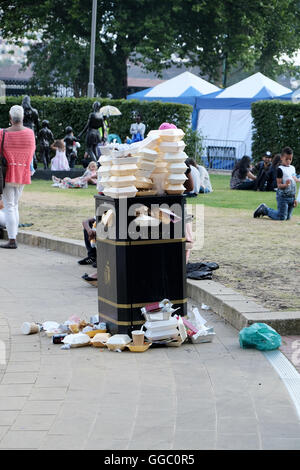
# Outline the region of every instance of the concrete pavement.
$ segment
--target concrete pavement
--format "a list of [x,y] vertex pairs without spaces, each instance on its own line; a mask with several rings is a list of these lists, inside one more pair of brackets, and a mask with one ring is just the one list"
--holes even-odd
[[154,348],[143,354],[135,354],[128,352],[117,353],[93,348],[62,350],[43,335],[24,336],[19,332],[22,321],[66,320],[72,313],[88,318],[97,312],[97,291],[79,278],[86,271],[93,272],[92,268],[79,267],[74,257],[40,248],[19,245],[18,250],[0,250],[0,338],[6,345],[6,361],[0,361],[0,449],[7,449],[206,449],[300,449],[300,424],[295,408],[283,383],[266,358],[259,351],[239,349],[238,332],[209,310],[203,314],[218,333],[213,343],[195,345],[187,344],[179,348]]

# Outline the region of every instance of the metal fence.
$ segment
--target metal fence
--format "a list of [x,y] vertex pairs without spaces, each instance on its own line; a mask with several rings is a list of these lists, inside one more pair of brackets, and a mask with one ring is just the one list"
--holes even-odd
[[246,145],[244,141],[230,140],[203,139],[202,143],[202,147],[201,151],[196,152],[201,159],[204,166],[208,169],[218,169],[231,171],[234,167],[235,164],[238,159],[242,158],[246,151]]

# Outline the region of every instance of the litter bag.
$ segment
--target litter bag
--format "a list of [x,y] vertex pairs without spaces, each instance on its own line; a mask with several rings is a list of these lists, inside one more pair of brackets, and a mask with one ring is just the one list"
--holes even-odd
[[241,348],[255,348],[262,351],[272,350],[276,349],[281,346],[281,337],[273,328],[268,325],[264,323],[255,323],[250,326],[242,329],[239,334],[239,341]]

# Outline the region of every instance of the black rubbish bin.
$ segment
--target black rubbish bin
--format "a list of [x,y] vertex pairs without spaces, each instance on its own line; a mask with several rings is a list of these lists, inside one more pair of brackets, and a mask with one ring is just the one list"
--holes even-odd
[[[129,333],[134,329],[139,329],[144,322],[140,308],[147,304],[167,298],[174,304],[175,308],[180,307],[179,314],[185,315],[187,307],[186,288],[185,226],[184,215],[185,196],[143,196],[125,199],[114,199],[104,196],[96,195],[97,242],[98,298],[99,315],[102,321],[106,322],[109,330],[112,334],[121,333]],[[150,210],[169,209],[181,219],[175,223],[160,223],[158,227],[137,227],[134,221],[136,217],[136,209],[141,206],[147,206]],[[113,213],[113,225],[106,230],[100,221],[103,214],[110,209]]]

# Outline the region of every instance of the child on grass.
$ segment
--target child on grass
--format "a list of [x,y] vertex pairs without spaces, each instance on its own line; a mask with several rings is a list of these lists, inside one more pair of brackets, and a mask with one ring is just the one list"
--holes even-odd
[[66,177],[62,179],[52,176],[53,186],[58,187],[65,189],[70,188],[87,188],[89,183],[96,185],[97,183],[97,173],[98,167],[97,163],[92,161],[89,164],[86,170],[82,176],[71,179],[70,177]]
[[274,220],[289,220],[292,214],[293,208],[297,206],[296,195],[296,182],[300,182],[300,179],[297,179],[295,167],[291,164],[293,157],[293,150],[289,147],[284,147],[281,153],[281,163],[277,169],[277,190],[276,194],[277,206],[277,210],[272,209],[264,204],[260,204],[254,212],[253,217],[256,218],[266,215]]

